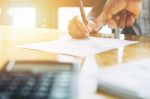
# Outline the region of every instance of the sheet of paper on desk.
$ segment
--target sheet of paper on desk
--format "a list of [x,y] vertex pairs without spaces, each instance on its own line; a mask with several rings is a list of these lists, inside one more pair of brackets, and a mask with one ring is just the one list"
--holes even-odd
[[92,55],[103,52],[117,48],[131,44],[137,43],[137,41],[131,41],[115,39],[103,38],[92,37],[89,39],[78,40],[76,39],[71,39],[59,40],[46,42],[33,44],[26,45],[22,45],[18,47],[23,48],[38,50],[42,51],[51,52],[62,54],[70,55],[79,57],[83,57],[87,56]]

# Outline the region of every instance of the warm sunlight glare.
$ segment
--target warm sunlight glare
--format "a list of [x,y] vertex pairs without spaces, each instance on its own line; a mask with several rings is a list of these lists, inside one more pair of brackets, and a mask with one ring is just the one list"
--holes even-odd
[[[78,15],[76,16],[81,16],[80,13],[79,7],[60,7],[58,10],[58,29],[62,30],[60,31],[65,31],[66,33],[67,29],[67,27],[70,19],[71,20],[74,16]],[[112,28],[111,30],[108,26],[104,26],[100,31],[100,33],[112,33]],[[91,8],[92,7],[86,7],[84,8],[86,15],[90,12]]]
[[[78,16],[80,16],[80,11],[78,7],[60,7],[58,10],[58,28],[63,31],[67,31],[67,28],[69,20],[73,18],[73,17],[77,15]],[[92,8],[89,7],[85,7],[85,10],[84,8],[86,15],[90,10]]]
[[13,25],[14,27],[27,28],[32,28],[36,26],[36,8],[32,7],[12,7],[11,9],[10,7],[9,14],[12,15],[13,19]]

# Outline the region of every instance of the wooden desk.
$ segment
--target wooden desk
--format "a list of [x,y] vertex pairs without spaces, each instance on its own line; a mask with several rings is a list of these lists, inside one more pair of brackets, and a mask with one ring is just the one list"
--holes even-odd
[[42,52],[30,50],[22,49],[17,48],[16,46],[21,44],[25,44],[39,42],[53,40],[58,38],[58,30],[46,29],[39,28],[31,29],[16,29],[11,27],[5,26],[0,26],[0,66],[2,66],[6,61],[10,59],[25,60],[55,60],[57,59],[56,54]]
[[[94,72],[98,69],[103,68],[107,68],[111,66],[111,65],[123,63],[127,62],[146,58],[150,57],[150,39],[145,37],[127,36],[126,39],[135,40],[140,40],[140,42],[136,44],[109,51],[88,57],[84,58],[85,59],[78,58],[74,58],[75,61],[79,61],[83,63],[83,65],[80,70],[79,75],[79,93],[83,98],[81,99],[85,99],[86,95],[89,99],[94,99],[95,94],[96,95],[98,96],[102,95],[108,98],[105,99],[116,99],[116,97],[111,96],[102,92],[100,92],[96,94],[96,81],[92,76]],[[60,31],[52,29],[44,29],[40,28],[30,29],[15,29],[11,27],[5,26],[0,26],[0,67],[2,67],[5,62],[11,59],[20,60],[52,60],[59,61],[60,58],[58,54],[52,53],[42,52],[33,50],[21,49],[16,47],[17,45],[33,43],[54,40],[59,38],[59,35]],[[91,98],[87,96],[90,94]],[[85,60],[83,61],[80,60]]]

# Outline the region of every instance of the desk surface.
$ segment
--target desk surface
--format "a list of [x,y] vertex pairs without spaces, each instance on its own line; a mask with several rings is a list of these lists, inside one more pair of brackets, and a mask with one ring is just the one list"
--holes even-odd
[[[79,93],[87,95],[87,94],[91,94],[93,97],[92,99],[94,99],[94,95],[100,96],[101,95],[107,97],[106,99],[116,99],[116,97],[107,94],[102,92],[97,92],[97,94],[95,94],[96,88],[96,84],[95,79],[89,76],[92,75],[95,71],[96,70],[102,68],[107,68],[111,66],[112,65],[133,61],[150,57],[150,38],[146,37],[139,37],[131,35],[130,36],[126,36],[126,39],[133,40],[139,40],[140,42],[136,44],[109,51],[88,57],[84,58],[84,59],[73,57],[67,56],[69,57],[59,55],[54,53],[41,52],[39,51],[23,49],[17,48],[16,45],[27,44],[40,42],[54,40],[59,38],[59,33],[61,33],[60,31],[53,29],[44,29],[40,28],[30,29],[16,29],[11,27],[5,26],[0,26],[0,65],[1,69],[3,65],[7,60],[13,59],[18,60],[53,60],[58,61],[65,60],[65,61],[69,59],[79,61],[83,64],[82,68],[80,70],[82,71],[78,74],[80,75],[79,79],[80,84],[79,85]],[[94,66],[92,65],[95,64]],[[85,95],[80,95],[83,96]]]

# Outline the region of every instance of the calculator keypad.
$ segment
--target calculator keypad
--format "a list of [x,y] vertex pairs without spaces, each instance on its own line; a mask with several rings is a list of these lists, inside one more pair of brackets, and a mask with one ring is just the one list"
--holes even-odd
[[0,74],[0,99],[72,99],[72,89],[73,73],[69,71],[59,71],[57,72],[37,73],[4,73]]

